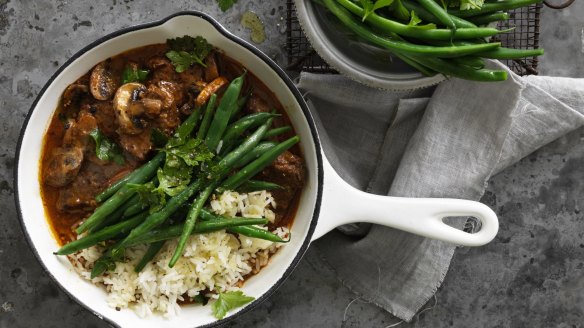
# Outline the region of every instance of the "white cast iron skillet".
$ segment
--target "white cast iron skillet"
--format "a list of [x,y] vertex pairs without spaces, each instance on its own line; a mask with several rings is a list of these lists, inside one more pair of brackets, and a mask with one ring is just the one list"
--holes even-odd
[[[229,33],[212,18],[199,12],[181,12],[158,22],[124,29],[100,39],[78,52],[60,68],[44,87],[33,105],[24,124],[17,149],[17,164],[15,169],[16,203],[23,229],[36,256],[47,272],[72,298],[104,320],[115,326],[126,327],[205,327],[223,323],[254,307],[275,291],[290,274],[312,241],[339,225],[354,222],[372,222],[460,245],[474,246],[483,245],[493,239],[498,229],[498,222],[495,214],[485,205],[472,201],[448,199],[415,199],[386,197],[367,194],[352,188],[339,177],[322,154],[313,120],[302,97],[291,81],[273,61],[251,45]],[[218,321],[213,317],[209,306],[184,306],[179,316],[168,320],[158,315],[143,320],[130,310],[117,311],[107,306],[105,291],[80,278],[73,270],[66,258],[52,255],[59,246],[49,227],[41,200],[39,181],[39,164],[43,137],[63,90],[100,61],[130,49],[157,43],[164,43],[166,39],[185,35],[200,35],[251,71],[271,89],[285,108],[297,133],[301,138],[300,146],[305,158],[308,175],[292,230],[292,240],[271,259],[271,263],[258,274],[246,281],[242,289],[245,294],[253,296],[257,299],[243,308],[233,311],[224,319]],[[482,220],[482,230],[475,234],[468,234],[444,224],[441,219],[447,216],[473,216]]]

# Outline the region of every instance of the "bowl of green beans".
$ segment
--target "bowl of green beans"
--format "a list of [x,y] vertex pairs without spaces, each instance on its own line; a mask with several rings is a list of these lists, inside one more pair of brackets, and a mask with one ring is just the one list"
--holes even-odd
[[[494,238],[498,229],[497,217],[491,209],[478,202],[454,199],[415,199],[372,195],[353,188],[338,175],[323,154],[313,119],[301,94],[287,75],[266,55],[245,41],[233,35],[207,15],[199,12],[181,12],[156,22],[130,27],[100,38],[71,57],[48,81],[33,104],[22,128],[16,153],[15,178],[15,200],[20,222],[29,245],[46,272],[70,297],[100,318],[115,327],[208,327],[220,325],[245,313],[269,297],[290,275],[312,242],[339,225],[356,222],[367,222],[385,225],[420,235],[460,245],[475,246],[484,245]],[[64,255],[74,251],[87,240],[61,248],[50,227],[41,195],[40,166],[44,136],[64,89],[96,64],[121,52],[147,45],[163,43],[168,39],[193,34],[202,36],[218,49],[238,62],[269,88],[282,105],[296,135],[290,142],[298,145],[306,166],[306,182],[301,192],[293,223],[290,229],[290,240],[270,259],[269,264],[256,274],[246,280],[239,290],[254,300],[228,312],[220,319],[212,315],[208,307],[197,304],[182,305],[180,315],[168,319],[157,314],[143,319],[130,310],[117,310],[107,305],[105,290],[78,275]],[[455,229],[441,221],[445,216],[475,216],[483,223],[480,232],[471,234]],[[201,210],[201,217],[209,216],[209,220],[196,223],[193,229],[200,232],[206,229],[234,229],[233,220],[226,219],[219,228],[212,215]],[[253,133],[224,158],[229,159],[246,157],[251,151],[245,146],[261,137]],[[161,233],[155,234],[149,232],[124,237],[128,244],[158,241]],[[163,209],[157,212],[134,217],[119,224],[130,226],[150,222],[150,216],[161,217]],[[242,169],[228,172],[218,171],[227,181],[234,182],[249,173]],[[136,171],[142,173],[161,163],[160,155],[156,155]],[[105,204],[126,202],[117,196],[128,188],[122,187],[110,195]],[[164,238],[181,236],[182,232],[170,226]],[[90,229],[101,224],[96,221],[87,219],[84,228]],[[186,195],[184,200],[200,209],[197,199]],[[213,181],[203,191],[213,192],[219,185]],[[266,220],[248,219],[237,224],[255,224]],[[219,134],[217,140],[228,140],[228,136]],[[193,132],[188,129],[179,129],[178,134]],[[265,134],[268,125],[257,128]],[[188,126],[191,122],[187,119],[182,123]],[[229,188],[230,184],[222,184],[223,188]],[[231,82],[237,87],[237,78]],[[140,175],[129,175],[133,179]]]
[[448,78],[457,78],[485,82],[504,81],[507,77],[507,71],[489,69],[487,64],[489,60],[505,59],[510,60],[543,55],[543,49],[516,49],[506,48],[496,41],[496,36],[511,31],[494,28],[498,22],[509,18],[507,11],[542,2],[538,0],[469,1],[447,0],[443,1],[427,0],[295,0],[297,16],[304,32],[315,50],[331,67],[350,78],[372,87],[391,90],[411,90],[435,85]]

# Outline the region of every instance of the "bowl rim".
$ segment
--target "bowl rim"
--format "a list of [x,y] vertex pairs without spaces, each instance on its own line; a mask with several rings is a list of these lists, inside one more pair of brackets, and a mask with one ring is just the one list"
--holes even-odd
[[327,63],[333,68],[343,75],[355,81],[370,87],[385,90],[398,92],[416,90],[434,86],[448,79],[442,74],[437,74],[433,76],[423,76],[420,72],[420,77],[400,80],[393,80],[379,76],[375,76],[363,71],[356,69],[351,63],[351,58],[341,53],[336,53],[330,39],[325,34],[317,33],[320,25],[318,21],[315,17],[310,15],[312,11],[310,10],[311,6],[316,6],[311,0],[294,0],[294,8],[301,29],[316,53]]
[[46,266],[42,260],[36,246],[28,232],[25,225],[20,202],[18,181],[19,175],[19,165],[23,139],[28,128],[30,119],[40,100],[48,88],[61,73],[78,58],[106,41],[131,32],[160,26],[177,17],[184,16],[192,16],[203,19],[209,23],[225,38],[249,50],[252,54],[271,68],[286,85],[296,100],[307,122],[315,149],[315,154],[317,170],[316,175],[316,197],[312,217],[304,240],[290,263],[280,278],[261,296],[231,315],[207,324],[197,327],[216,327],[233,320],[258,306],[272,295],[284,282],[296,267],[310,246],[312,236],[317,225],[320,212],[323,190],[323,160],[320,141],[314,120],[302,95],[288,75],[268,56],[256,47],[243,39],[231,33],[212,16],[197,10],[190,10],[177,12],[161,19],[146,23],[138,24],[119,29],[103,36],[92,42],[75,53],[58,68],[46,82],[31,105],[20,130],[15,153],[15,163],[13,171],[14,199],[19,223],[27,242],[37,261],[41,266],[43,270],[60,289],[71,299],[97,317],[114,327],[120,327],[115,321],[95,311],[88,305],[69,293],[65,287],[60,283]]

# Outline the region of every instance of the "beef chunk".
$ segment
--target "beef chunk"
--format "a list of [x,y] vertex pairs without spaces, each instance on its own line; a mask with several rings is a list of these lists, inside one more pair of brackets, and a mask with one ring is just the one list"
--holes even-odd
[[302,159],[298,156],[288,151],[286,151],[278,157],[276,159],[272,164],[264,169],[259,175],[259,179],[261,179],[279,184],[283,189],[276,190],[272,191],[272,194],[275,198],[277,203],[276,214],[278,220],[285,216],[297,192],[303,187],[306,173]]
[[144,160],[149,152],[152,150],[151,135],[151,129],[146,129],[138,134],[133,135],[125,134],[120,134],[119,143],[124,150],[140,160]]
[[87,111],[95,117],[98,127],[103,133],[109,137],[115,136],[116,124],[116,118],[112,103],[111,101],[100,101],[89,105]]
[[86,162],[76,179],[71,183],[70,187],[61,189],[59,192],[59,196],[57,202],[57,209],[62,212],[84,212],[95,208],[97,204],[94,197],[100,190],[105,183],[107,179],[106,175],[104,173],[104,168],[91,162]]
[[167,58],[160,56],[156,56],[158,57],[153,57],[147,61],[147,66],[151,71],[151,76],[150,82],[155,83],[161,80],[168,81],[175,81],[177,74],[174,67],[171,63]]

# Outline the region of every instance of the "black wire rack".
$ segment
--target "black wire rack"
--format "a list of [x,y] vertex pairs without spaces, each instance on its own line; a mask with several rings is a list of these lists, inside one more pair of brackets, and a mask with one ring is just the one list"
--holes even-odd
[[[293,0],[287,0],[287,15],[286,19],[287,27],[287,45],[288,64],[287,69],[294,71],[305,71],[317,73],[337,73],[323,59],[318,56],[303,33],[297,18]],[[521,49],[534,49],[539,47],[540,12],[542,7],[541,3],[510,11],[510,19],[499,23],[499,28],[504,29],[515,28],[511,31],[503,34],[499,34],[495,40],[500,42],[506,47]],[[502,60],[508,67],[519,75],[538,75],[538,61],[537,56],[518,60]]]

